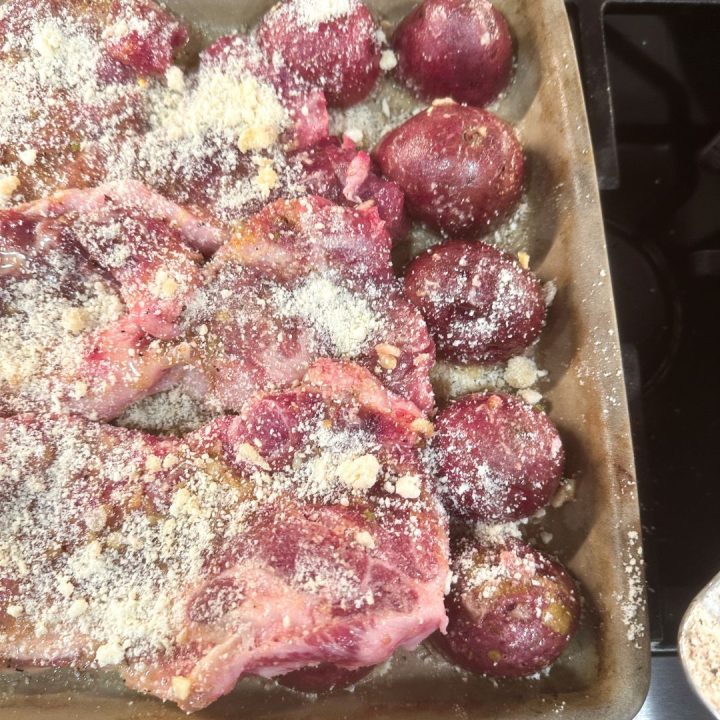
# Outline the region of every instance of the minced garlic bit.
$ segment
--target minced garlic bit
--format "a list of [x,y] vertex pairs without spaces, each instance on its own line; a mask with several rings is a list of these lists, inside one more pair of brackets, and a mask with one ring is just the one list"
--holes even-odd
[[534,361],[530,358],[523,356],[517,356],[510,359],[507,364],[504,374],[504,378],[508,385],[517,389],[523,389],[528,388],[537,382],[538,376],[538,370]]
[[258,167],[258,171],[254,181],[259,188],[263,198],[269,197],[271,191],[278,183],[279,177],[273,166],[273,161],[269,158],[255,158],[255,163]]
[[24,610],[22,606],[17,604],[11,604],[13,605],[8,605],[6,609],[6,613],[10,616],[14,618],[18,618],[22,615]]
[[431,106],[434,107],[457,104],[453,98],[449,97],[443,98],[437,98],[432,101]]
[[178,700],[184,701],[189,697],[192,687],[190,679],[184,676],[173,676],[171,682],[172,689],[173,693]]
[[360,545],[369,549],[374,549],[376,545],[374,539],[371,534],[367,531],[362,531],[356,532],[355,537],[355,541]]
[[162,469],[170,469],[176,465],[180,462],[179,458],[175,455],[170,453],[164,457],[162,463]]
[[420,478],[414,475],[404,475],[399,478],[395,484],[395,493],[406,499],[415,499],[419,497],[421,493]]
[[150,286],[151,293],[156,297],[162,299],[168,299],[176,295],[179,288],[179,284],[176,278],[173,277],[166,268],[160,268],[157,271]]
[[434,432],[434,428],[433,423],[428,420],[424,418],[417,418],[411,423],[410,428],[414,431],[427,437],[431,437]]
[[20,186],[20,179],[15,175],[0,175],[0,205],[6,204],[11,200],[12,196]]
[[519,251],[517,254],[518,260],[522,268],[529,271],[530,261],[530,257],[528,253],[524,251]]
[[124,659],[124,652],[122,646],[116,642],[110,642],[99,646],[96,652],[95,658],[99,667],[103,667],[109,665],[116,665],[121,663]]
[[75,399],[80,399],[84,398],[87,394],[88,390],[88,384],[83,381],[75,381],[73,384],[73,395]]
[[70,307],[63,311],[61,319],[61,322],[64,329],[73,334],[77,334],[81,332],[87,327],[89,319],[89,313],[84,308],[74,307]]
[[380,465],[376,457],[371,454],[365,454],[358,457],[348,459],[339,464],[336,471],[338,479],[354,490],[360,491],[369,489],[375,484],[380,467]]
[[37,150],[34,148],[28,148],[18,153],[18,157],[22,163],[28,166],[34,165],[37,157]]
[[392,70],[397,66],[398,62],[397,58],[394,52],[390,48],[382,51],[380,62],[380,69],[386,72]]
[[146,457],[145,462],[145,470],[150,473],[155,473],[159,472],[162,468],[162,460],[156,455],[151,454]]
[[180,93],[185,90],[185,83],[184,74],[181,68],[173,65],[165,72],[166,83],[169,90]]
[[540,402],[543,398],[542,394],[535,390],[528,388],[519,391],[518,394],[524,401],[530,405],[535,405]]
[[73,584],[66,578],[60,578],[58,581],[58,585],[57,587],[59,593],[68,599],[72,595],[75,589]]
[[104,505],[99,505],[89,510],[85,517],[85,521],[90,531],[93,532],[98,533],[105,528],[108,518],[108,511]]
[[572,478],[568,478],[563,481],[552,500],[550,505],[554,508],[558,508],[562,506],[566,503],[575,499],[576,491],[576,481]]
[[396,368],[398,359],[402,353],[399,347],[385,343],[380,343],[375,348],[378,355],[378,361],[381,367],[386,370],[393,370]]
[[89,606],[88,602],[82,598],[78,598],[73,601],[68,610],[68,614],[70,618],[75,618],[79,617],[84,614],[87,610]]
[[236,454],[239,459],[243,459],[260,468],[266,471],[272,470],[270,466],[264,458],[260,454],[255,447],[248,443],[242,443],[237,447]]

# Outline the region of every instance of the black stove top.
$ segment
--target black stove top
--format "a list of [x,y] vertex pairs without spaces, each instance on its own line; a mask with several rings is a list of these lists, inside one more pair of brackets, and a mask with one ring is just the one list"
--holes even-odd
[[693,596],[720,568],[720,522],[716,516],[720,500],[720,1],[575,0],[568,4],[575,34],[595,148],[632,419],[645,538],[654,655],[675,653],[679,619]]

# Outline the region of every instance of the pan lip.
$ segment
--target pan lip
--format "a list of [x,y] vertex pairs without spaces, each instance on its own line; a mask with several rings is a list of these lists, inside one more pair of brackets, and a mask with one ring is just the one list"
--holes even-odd
[[[562,0],[543,0],[532,22],[539,36],[536,40],[555,74],[552,80],[558,87],[558,105],[564,119],[556,127],[566,134],[564,142],[572,160],[587,157],[588,162],[579,162],[568,171],[569,194],[574,203],[577,222],[573,235],[586,237],[587,254],[609,275],[609,263],[598,184],[578,61],[567,8]],[[590,720],[599,716],[604,720],[631,720],[642,707],[650,687],[651,654],[644,565],[640,563],[639,578],[643,586],[635,617],[644,633],[632,642],[626,635],[620,611],[601,614],[602,627],[598,637],[600,664],[594,683],[585,690],[569,693],[567,708],[577,720]],[[599,431],[605,433],[603,461],[614,466],[608,473],[608,481],[615,495],[611,503],[615,524],[606,534],[616,537],[631,532],[642,539],[642,529],[627,398],[613,291],[610,284],[602,307],[586,308],[597,318],[604,314],[601,323],[613,333],[606,357],[611,370],[618,369],[618,378],[601,378],[596,399],[607,413]],[[615,626],[626,645],[606,642],[609,625]],[[614,386],[620,399],[620,403],[609,403],[607,389]],[[577,707],[571,707],[570,698],[583,697]],[[623,558],[616,555],[615,561],[623,563]],[[523,715],[521,707],[518,717]]]

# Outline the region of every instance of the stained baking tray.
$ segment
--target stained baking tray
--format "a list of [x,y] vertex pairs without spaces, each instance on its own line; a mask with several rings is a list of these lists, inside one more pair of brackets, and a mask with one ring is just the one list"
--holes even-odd
[[[349,692],[343,691],[313,700],[258,679],[244,679],[232,693],[196,716],[216,720],[243,718],[299,720],[353,718],[399,720],[566,717],[575,720],[625,720],[633,717],[645,697],[649,679],[649,653],[640,544],[640,526],[628,419],[613,302],[591,145],[570,29],[562,0],[495,0],[510,20],[519,51],[516,78],[496,111],[516,125],[528,156],[529,178],[526,206],[502,241],[507,245],[528,248],[540,277],[554,280],[558,290],[538,352],[539,363],[550,372],[543,392],[567,446],[567,473],[578,483],[576,500],[548,513],[543,523],[553,537],[548,547],[562,558],[582,584],[585,608],[581,630],[568,651],[548,674],[536,679],[496,683],[457,671],[423,648],[414,653],[398,653],[387,669]],[[0,717],[4,720],[125,720],[183,718],[177,707],[127,691],[113,673],[48,670],[19,673],[11,669],[0,671]],[[168,5],[213,35],[252,24],[270,3],[257,0],[173,0]],[[391,24],[415,4],[410,0],[378,0],[368,3]]]

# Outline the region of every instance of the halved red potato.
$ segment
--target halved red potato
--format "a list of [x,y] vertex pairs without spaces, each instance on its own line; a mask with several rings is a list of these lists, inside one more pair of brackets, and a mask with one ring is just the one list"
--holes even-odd
[[470,671],[497,677],[515,677],[531,675],[553,663],[563,652],[577,629],[581,610],[579,593],[572,577],[557,561],[521,541],[510,541],[503,546],[485,547],[468,540],[456,555],[453,565],[457,578],[446,600],[449,622],[446,635],[433,635],[434,643],[451,661]]
[[175,52],[188,41],[188,29],[153,0],[136,0],[131,4],[117,0],[113,0],[111,7],[109,31],[104,40],[105,48],[109,56],[140,74],[154,75],[163,73],[171,66]]
[[289,69],[309,83],[323,89],[330,105],[344,107],[358,102],[370,92],[380,74],[380,45],[378,39],[378,28],[368,8],[357,0],[340,0],[331,3],[312,0],[285,0],[276,5],[264,16],[257,30],[258,41],[269,58],[279,56]]
[[513,42],[506,19],[488,0],[424,0],[400,24],[394,34],[393,43],[398,58],[397,73],[402,80],[425,100],[430,101],[436,98],[451,97],[459,102],[483,106],[494,100],[508,84],[513,64]]
[[374,151],[374,155],[385,176],[399,184],[406,194],[408,209],[411,215],[450,235],[487,231],[492,224],[506,217],[515,207],[522,193],[524,177],[523,151],[511,127],[492,113],[478,108],[463,106],[450,101],[442,104],[436,104],[414,116],[384,136]]
[[437,417],[431,447],[432,458],[436,464],[438,488],[442,500],[451,515],[465,520],[489,523],[511,521],[528,517],[549,503],[558,488],[564,467],[564,450],[558,431],[548,416],[513,396],[497,394],[471,394],[463,397],[442,410]]
[[516,258],[481,242],[455,240],[434,247],[414,259],[407,268],[404,281],[406,294],[420,309],[436,344],[438,357],[462,363],[481,363],[505,360],[521,352],[539,337],[545,321],[546,307],[542,284],[532,273],[522,267]]

